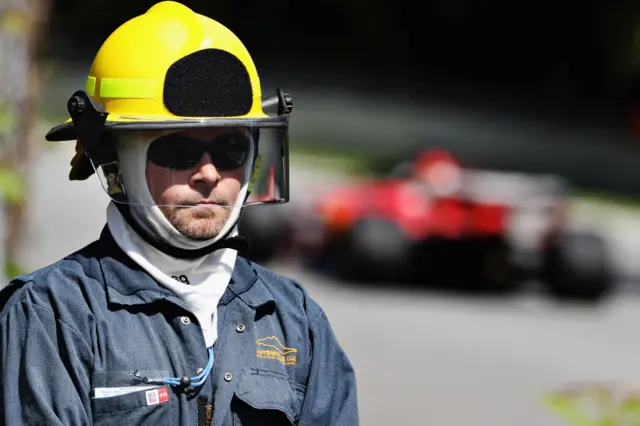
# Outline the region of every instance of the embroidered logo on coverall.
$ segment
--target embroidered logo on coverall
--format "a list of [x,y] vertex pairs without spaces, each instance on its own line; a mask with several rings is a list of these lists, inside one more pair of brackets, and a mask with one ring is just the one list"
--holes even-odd
[[284,365],[296,365],[296,357],[297,349],[293,348],[287,348],[281,343],[277,337],[272,336],[256,340],[259,347],[256,351],[257,357],[263,359],[274,359],[279,361]]

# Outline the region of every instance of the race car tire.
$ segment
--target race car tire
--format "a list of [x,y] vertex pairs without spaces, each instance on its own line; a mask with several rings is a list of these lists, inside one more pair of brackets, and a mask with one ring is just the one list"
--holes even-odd
[[410,271],[412,250],[412,242],[394,222],[386,220],[373,218],[367,218],[358,221],[332,245],[331,262],[334,270],[341,278],[352,280],[378,281],[383,280],[405,280]]
[[544,283],[552,294],[561,298],[595,302],[601,299],[610,293],[614,285],[614,279],[608,255],[607,243],[599,236],[591,233],[584,232],[580,233],[568,233],[558,236],[544,253],[544,259],[542,277]]
[[480,286],[479,290],[491,292],[508,292],[515,291],[518,286],[514,265],[511,260],[511,249],[508,243],[502,238],[493,238],[479,242],[480,246],[477,255],[477,260],[478,282]]
[[250,241],[250,247],[248,252],[241,254],[246,258],[255,262],[264,263],[271,261],[278,255],[286,250],[291,239],[291,234],[292,230],[287,218],[286,212],[282,211],[285,206],[277,205],[262,205],[260,206],[253,206],[244,208],[238,223],[238,228],[239,234],[248,237]]
[[476,238],[444,239],[433,239],[427,242],[423,249],[423,259],[422,263],[424,272],[423,281],[435,283],[436,287],[443,287],[475,293],[509,293],[517,289],[518,283],[514,268],[511,260],[511,250],[507,242],[503,238],[495,237],[480,237]]

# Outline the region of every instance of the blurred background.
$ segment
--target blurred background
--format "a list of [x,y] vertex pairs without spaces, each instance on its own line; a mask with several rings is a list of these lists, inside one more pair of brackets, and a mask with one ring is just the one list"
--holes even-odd
[[[254,57],[266,95],[280,87],[293,96],[291,131],[291,203],[252,209],[243,225],[256,242],[251,255],[279,272],[299,280],[326,311],[357,372],[362,425],[533,426],[640,423],[640,351],[640,263],[640,2],[589,0],[426,0],[421,2],[295,1],[274,2],[184,1],[186,5],[225,24],[241,38]],[[43,137],[50,127],[67,119],[66,101],[75,90],[83,88],[92,60],[104,39],[123,22],[146,11],[156,1],[0,0],[0,188],[4,209],[0,262],[7,277],[42,267],[96,239],[103,226],[108,199],[95,176],[84,182],[67,181],[74,142],[46,143]]]

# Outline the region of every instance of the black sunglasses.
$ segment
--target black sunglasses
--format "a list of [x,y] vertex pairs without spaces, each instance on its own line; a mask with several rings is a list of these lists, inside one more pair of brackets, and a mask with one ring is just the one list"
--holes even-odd
[[235,131],[231,133],[221,134],[208,142],[183,133],[174,133],[163,136],[153,141],[150,145],[147,152],[147,159],[158,166],[176,170],[188,170],[196,166],[205,153],[209,153],[213,164],[219,171],[230,171],[241,167],[246,161],[250,151],[250,138],[239,132]]

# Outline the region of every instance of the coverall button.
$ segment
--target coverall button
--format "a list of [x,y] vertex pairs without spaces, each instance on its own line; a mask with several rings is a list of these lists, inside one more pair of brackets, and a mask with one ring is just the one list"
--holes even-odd
[[181,319],[182,323],[185,324],[190,324],[191,322],[190,318],[187,316],[183,316]]
[[237,332],[241,333],[245,331],[246,328],[244,324],[238,324],[236,328]]
[[197,369],[196,374],[199,375],[205,370],[201,367]]
[[230,373],[225,373],[224,376],[224,380],[228,382],[230,382],[232,379],[232,374]]

